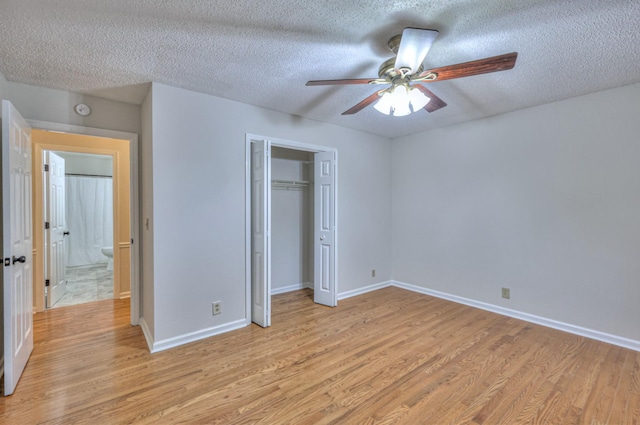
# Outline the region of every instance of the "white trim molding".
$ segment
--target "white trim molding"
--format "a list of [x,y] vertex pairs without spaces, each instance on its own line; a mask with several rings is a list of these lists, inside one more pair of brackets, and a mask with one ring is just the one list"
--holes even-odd
[[360,295],[380,289],[385,288],[390,286],[394,286],[394,281],[389,281],[381,282],[364,287],[344,292],[338,294],[338,300],[341,300],[349,298]]
[[402,282],[392,280],[385,282],[379,283],[339,294],[337,299],[343,299],[391,286],[434,297],[473,307],[547,327],[596,340],[637,351],[640,351],[640,341],[635,340],[562,322],[547,318],[502,307],[422,287]]
[[313,289],[313,283],[307,282],[303,282],[305,283],[301,283],[287,286],[278,288],[272,288],[271,293],[271,295],[274,295],[286,293],[303,289],[308,288]]
[[154,352],[152,350],[154,343],[152,332],[150,330],[144,318],[145,317],[139,317],[138,322],[147,343],[148,348],[150,352]]
[[[241,319],[235,321],[212,327],[166,339],[158,341],[151,341],[149,347],[151,353],[155,353],[196,341],[224,333],[243,328],[249,325],[246,319]],[[146,334],[143,326],[143,333]],[[149,338],[146,339],[149,345]]]

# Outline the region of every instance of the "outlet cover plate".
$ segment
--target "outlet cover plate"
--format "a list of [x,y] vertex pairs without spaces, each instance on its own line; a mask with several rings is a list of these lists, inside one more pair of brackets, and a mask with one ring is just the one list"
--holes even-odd
[[510,299],[510,288],[504,288],[503,286],[502,291],[502,298],[509,299]]

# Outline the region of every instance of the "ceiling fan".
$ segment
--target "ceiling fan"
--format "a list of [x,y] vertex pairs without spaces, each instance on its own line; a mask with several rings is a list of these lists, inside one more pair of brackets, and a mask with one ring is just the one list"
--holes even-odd
[[516,63],[517,52],[477,60],[458,64],[425,70],[422,63],[438,34],[437,30],[414,28],[405,28],[402,33],[394,36],[389,40],[388,45],[396,56],[385,61],[379,68],[379,78],[369,78],[307,81],[306,86],[329,85],[342,85],[361,84],[388,85],[390,86],[374,93],[342,114],[347,115],[354,114],[374,103],[377,110],[387,115],[402,116],[423,109],[430,113],[448,105],[422,84],[512,69]]

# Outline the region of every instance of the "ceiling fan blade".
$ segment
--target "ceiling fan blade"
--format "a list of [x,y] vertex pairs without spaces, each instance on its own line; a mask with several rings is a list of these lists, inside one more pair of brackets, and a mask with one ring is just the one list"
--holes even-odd
[[406,68],[410,69],[409,75],[415,73],[423,62],[429,50],[439,33],[438,31],[434,30],[414,28],[404,28],[397,54],[394,68],[399,69]]
[[306,82],[306,86],[329,85],[342,85],[363,84],[385,83],[385,79],[375,78],[364,79],[349,79],[327,80],[314,80]]
[[412,86],[418,89],[428,97],[431,99],[423,109],[430,113],[440,109],[448,105],[445,102],[432,92],[425,87],[420,84],[416,84]]
[[512,69],[515,65],[518,53],[514,52],[507,54],[501,55],[473,61],[426,70],[420,74],[419,78],[427,76],[432,73],[438,76],[434,79],[424,80],[421,82],[429,82],[446,80],[465,77],[494,72]]
[[374,93],[359,103],[348,110],[342,113],[342,115],[347,115],[354,114],[358,112],[368,106],[376,102],[380,97],[380,92],[384,90],[379,91]]

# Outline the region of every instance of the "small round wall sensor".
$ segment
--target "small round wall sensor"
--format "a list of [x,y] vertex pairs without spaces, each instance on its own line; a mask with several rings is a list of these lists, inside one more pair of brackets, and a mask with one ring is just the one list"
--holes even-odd
[[89,106],[83,103],[82,103],[75,105],[74,109],[77,114],[83,116],[88,116],[91,112],[91,110]]

